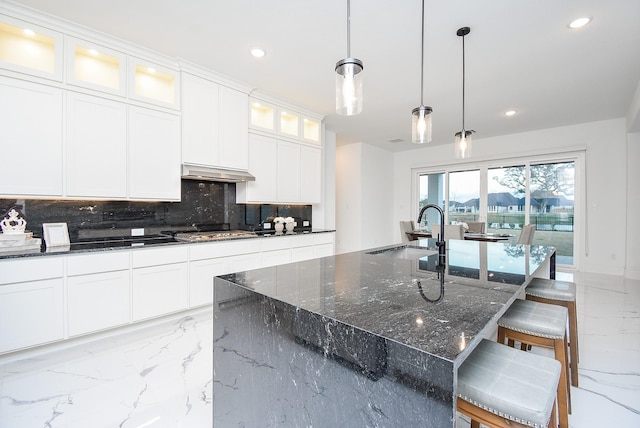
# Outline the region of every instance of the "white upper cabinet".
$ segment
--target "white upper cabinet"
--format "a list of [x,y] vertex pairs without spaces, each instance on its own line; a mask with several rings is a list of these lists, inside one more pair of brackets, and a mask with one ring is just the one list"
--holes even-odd
[[216,83],[205,78],[182,72],[182,121],[183,125],[182,144],[182,162],[190,164],[244,170],[248,170],[248,94]]
[[299,178],[300,186],[300,201],[313,204],[321,202],[322,190],[322,150],[319,148],[305,146],[301,146],[300,151],[300,174]]
[[127,108],[125,104],[93,96],[70,92],[67,95],[67,110],[66,187],[66,196],[74,197],[127,198]]
[[[63,103],[62,90],[48,86],[0,76],[0,114],[2,126],[0,126],[0,139],[3,149],[7,154],[3,155],[0,170],[0,195],[15,196],[62,196],[63,186],[63,123],[62,119]],[[8,153],[16,155],[11,157]]]
[[248,95],[239,91],[222,86],[221,85],[219,93],[219,105],[220,119],[219,123],[220,159],[221,166],[235,169],[244,170],[248,170]]
[[261,135],[249,134],[249,169],[255,178],[255,181],[236,184],[236,201],[242,203],[270,203],[277,202],[277,192],[278,144],[276,139]]
[[145,108],[129,106],[129,160],[128,165],[129,187],[129,199],[171,200],[180,201],[181,197],[180,144],[180,117],[175,115]]
[[250,127],[254,130],[261,132],[266,132],[272,134],[278,138],[284,138],[291,139],[306,143],[318,145],[322,145],[322,138],[321,134],[322,122],[319,117],[315,117],[310,114],[305,114],[301,113],[294,108],[285,107],[271,102],[266,102],[257,98],[250,99]]
[[66,37],[66,77],[67,83],[78,86],[122,96],[126,96],[126,55],[122,53],[91,42],[70,37]]
[[240,203],[278,203],[311,204],[321,202],[322,163],[322,151],[319,147],[307,146],[262,135],[249,134],[249,170],[255,177],[256,181],[236,183],[236,201]]
[[219,164],[219,140],[218,136],[219,122],[218,100],[219,96],[219,85],[205,79],[186,73],[182,73],[182,161],[188,163],[213,166]]
[[57,81],[62,81],[63,38],[62,34],[34,24],[9,17],[4,15],[0,15],[0,67],[14,71]]
[[174,109],[180,109],[180,86],[178,72],[155,63],[134,57],[128,56],[128,82],[129,88],[128,93],[130,98],[137,100],[151,103]]

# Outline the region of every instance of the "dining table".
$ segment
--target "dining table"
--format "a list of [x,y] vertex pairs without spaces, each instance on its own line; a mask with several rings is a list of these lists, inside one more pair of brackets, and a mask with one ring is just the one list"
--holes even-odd
[[[487,233],[482,233],[466,232],[463,239],[468,240],[486,242],[497,242],[506,241],[513,237],[513,234]],[[429,231],[423,231],[415,230],[411,232],[405,232],[411,241],[416,240],[423,238],[432,238],[432,233]]]

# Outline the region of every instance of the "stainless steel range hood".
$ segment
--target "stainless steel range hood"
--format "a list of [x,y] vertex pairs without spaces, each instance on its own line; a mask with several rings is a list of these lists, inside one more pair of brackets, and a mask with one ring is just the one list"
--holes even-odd
[[238,182],[255,181],[255,177],[246,171],[228,169],[216,168],[184,163],[182,166],[182,178],[187,179],[211,181],[233,183]]

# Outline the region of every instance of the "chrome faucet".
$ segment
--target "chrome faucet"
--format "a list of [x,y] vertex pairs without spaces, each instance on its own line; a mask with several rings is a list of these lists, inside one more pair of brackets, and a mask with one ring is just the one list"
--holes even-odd
[[[432,204],[427,204],[420,210],[418,218],[416,223],[420,224],[424,213],[428,208],[435,208],[439,212],[440,216],[440,240],[436,240],[436,245],[439,251],[439,263],[442,267],[446,265],[446,242],[444,236],[444,213],[442,209],[438,205]],[[432,232],[432,237],[435,238],[433,235],[433,229]]]

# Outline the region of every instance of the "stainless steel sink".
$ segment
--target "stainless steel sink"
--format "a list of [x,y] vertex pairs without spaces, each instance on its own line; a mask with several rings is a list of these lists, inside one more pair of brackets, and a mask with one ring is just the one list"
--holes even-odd
[[367,253],[367,254],[384,256],[388,257],[404,259],[414,260],[433,255],[437,255],[438,251],[434,249],[430,249],[422,247],[415,247],[403,246],[388,249],[380,250]]

